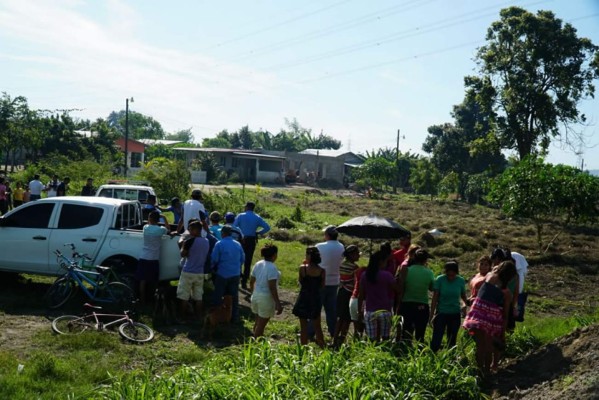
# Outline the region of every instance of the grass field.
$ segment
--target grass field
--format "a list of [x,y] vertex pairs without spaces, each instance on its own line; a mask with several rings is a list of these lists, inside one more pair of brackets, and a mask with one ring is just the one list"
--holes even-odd
[[[197,324],[186,327],[157,327],[158,335],[154,342],[142,346],[125,343],[115,334],[90,333],[75,337],[60,337],[51,333],[50,321],[53,316],[43,306],[42,296],[49,283],[49,278],[25,277],[32,280],[0,280],[0,399],[127,398],[137,399],[170,398],[321,398],[325,399],[412,398],[480,398],[484,395],[472,366],[472,342],[463,338],[457,351],[443,351],[436,356],[426,349],[407,350],[352,341],[339,352],[296,345],[298,324],[287,306],[284,314],[271,322],[267,328],[268,340],[256,342],[248,338],[252,323],[248,317],[241,326],[224,328],[213,342],[202,339]],[[322,241],[322,228],[329,224],[338,224],[352,217],[372,213],[396,220],[413,232],[414,241],[424,244],[436,257],[431,267],[438,272],[444,261],[452,257],[459,261],[462,275],[468,278],[474,273],[474,262],[481,254],[488,254],[495,243],[507,246],[524,254],[531,264],[526,286],[531,293],[526,321],[509,339],[507,352],[510,357],[518,356],[575,328],[597,322],[599,246],[596,226],[569,226],[545,255],[537,250],[534,228],[525,222],[506,220],[494,209],[448,201],[432,201],[414,196],[401,195],[372,199],[335,193],[308,193],[304,190],[260,189],[231,190],[212,194],[213,209],[238,211],[245,200],[257,200],[259,211],[274,227],[269,239],[279,246],[277,265],[282,272],[282,286],[291,302],[297,287],[297,267],[302,261],[306,245]],[[344,244],[355,243],[363,250],[362,265],[367,261],[369,242],[342,236]],[[434,239],[425,233],[434,227],[446,233]],[[286,218],[296,226],[289,229],[274,228]],[[152,323],[150,316],[142,316],[143,322]],[[549,232],[559,229],[549,222]],[[249,315],[245,299],[243,316]]]

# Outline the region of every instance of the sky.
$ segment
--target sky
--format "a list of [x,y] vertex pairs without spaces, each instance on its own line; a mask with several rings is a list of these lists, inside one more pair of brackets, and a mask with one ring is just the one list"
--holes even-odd
[[[480,1],[468,0],[254,0],[220,1],[198,0],[165,1],[155,0],[0,0],[0,90],[12,96],[24,95],[33,109],[76,109],[71,116],[88,119],[106,118],[111,111],[124,109],[126,98],[134,98],[129,109],[154,117],[168,133],[190,127],[198,143],[224,129],[232,132],[248,124],[251,130],[265,129],[275,134],[285,126],[285,119],[296,119],[303,126],[341,140],[343,149],[357,153],[395,146],[398,128],[400,132],[400,150],[419,154],[430,125],[451,122],[452,106],[461,102],[464,95],[463,76],[476,74],[475,49],[483,45],[487,27],[499,17],[499,10],[514,4],[534,12],[540,9],[553,11],[557,17],[573,24],[579,35],[599,44],[599,0]],[[553,142],[547,161],[580,166],[583,159],[585,168],[599,170],[599,92],[596,100],[586,100],[579,106],[588,117],[588,125],[574,127],[585,135],[587,147],[570,149]]]

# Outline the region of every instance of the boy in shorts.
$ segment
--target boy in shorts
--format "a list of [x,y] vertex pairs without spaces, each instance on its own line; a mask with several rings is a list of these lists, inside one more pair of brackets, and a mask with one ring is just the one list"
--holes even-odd
[[202,309],[202,304],[204,281],[208,274],[206,272],[206,262],[210,249],[209,241],[206,237],[202,237],[201,232],[203,228],[202,222],[196,220],[189,223],[188,228],[190,236],[183,244],[181,251],[181,256],[185,258],[177,289],[177,297],[180,301],[181,317],[183,318],[185,314],[187,304],[190,298],[195,302],[195,314],[199,319]]

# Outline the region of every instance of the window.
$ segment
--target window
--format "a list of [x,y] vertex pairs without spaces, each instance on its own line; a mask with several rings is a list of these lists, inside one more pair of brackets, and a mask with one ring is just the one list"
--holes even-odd
[[222,156],[220,157],[219,158],[219,165],[223,167],[226,167],[226,157]]
[[233,157],[232,160],[232,168],[237,168],[238,166],[238,160],[240,159]]
[[145,190],[139,190],[137,196],[138,197],[131,200],[137,200],[141,202],[142,203],[146,203],[149,195],[149,192]]
[[142,153],[130,153],[130,166],[134,168],[138,168],[142,166]]
[[59,229],[76,229],[94,226],[100,222],[104,211],[102,208],[83,205],[67,204],[63,204],[61,210],[58,226]]
[[128,203],[130,204],[125,204],[120,207],[117,213],[117,218],[115,222],[115,227],[118,229],[131,227],[136,225],[141,219],[139,215],[138,209],[134,204]]
[[106,189],[102,189],[99,194],[100,197],[112,198],[113,196],[113,191],[112,189],[108,189],[104,188]]
[[282,165],[281,161],[277,160],[267,160],[263,159],[259,161],[259,169],[260,171],[269,172],[280,172]]
[[54,203],[39,203],[23,208],[12,214],[4,218],[1,225],[8,227],[27,228],[32,228],[47,229],[49,224],[54,207]]

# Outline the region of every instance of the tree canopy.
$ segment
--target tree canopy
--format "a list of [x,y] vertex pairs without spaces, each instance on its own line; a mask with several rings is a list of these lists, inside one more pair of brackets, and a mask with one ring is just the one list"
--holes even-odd
[[[129,110],[129,138],[134,139],[164,139],[166,134],[160,123],[150,116]],[[109,126],[123,136],[125,135],[125,128],[126,110],[121,110],[117,112],[114,111],[110,113],[107,119]]]
[[[576,145],[583,137],[572,128],[574,124],[583,122],[587,119],[578,109],[579,102],[586,97],[593,97],[595,89],[592,81],[599,77],[599,48],[588,39],[578,37],[576,29],[570,23],[564,23],[549,11],[538,11],[536,15],[518,7],[511,7],[501,10],[499,19],[489,27],[486,37],[487,44],[479,49],[476,59],[480,69],[479,75],[465,78],[466,86],[475,93],[478,101],[488,112],[492,113],[502,147],[517,150],[521,160],[528,155],[546,151],[552,138],[559,137],[567,143]],[[563,124],[564,130],[559,132]]]

